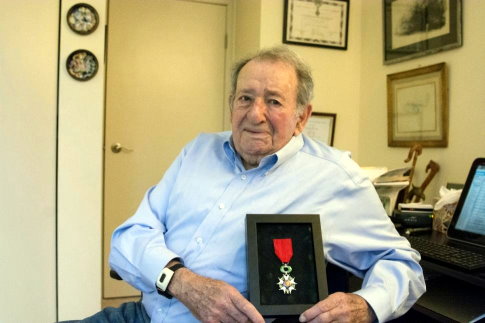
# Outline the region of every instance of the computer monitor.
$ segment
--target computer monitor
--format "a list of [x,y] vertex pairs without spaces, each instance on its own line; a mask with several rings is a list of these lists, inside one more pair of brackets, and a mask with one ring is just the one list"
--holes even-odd
[[448,237],[451,239],[473,244],[485,247],[485,158],[477,158],[474,161],[469,172],[454,214],[448,230]]

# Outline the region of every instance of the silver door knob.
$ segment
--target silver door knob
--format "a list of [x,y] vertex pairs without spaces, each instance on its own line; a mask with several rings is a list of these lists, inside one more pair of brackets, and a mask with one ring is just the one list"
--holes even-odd
[[128,152],[132,152],[134,150],[126,147],[124,147],[120,144],[122,143],[113,143],[115,144],[111,145],[111,151],[114,153],[120,153],[122,151]]

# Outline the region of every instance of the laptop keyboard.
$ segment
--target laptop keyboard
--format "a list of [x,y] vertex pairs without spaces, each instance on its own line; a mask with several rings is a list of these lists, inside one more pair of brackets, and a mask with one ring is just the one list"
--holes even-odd
[[421,238],[417,236],[406,236],[412,247],[420,253],[423,259],[427,259],[445,264],[453,267],[473,271],[471,270],[485,269],[485,255],[466,250],[460,249],[452,246],[444,245],[432,242],[424,238]]

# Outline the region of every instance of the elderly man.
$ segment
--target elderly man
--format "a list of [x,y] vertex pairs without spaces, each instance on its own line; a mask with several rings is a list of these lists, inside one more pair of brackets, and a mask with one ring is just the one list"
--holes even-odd
[[230,100],[232,132],[200,135],[185,147],[157,185],[149,189],[135,214],[113,233],[110,264],[124,280],[143,292],[142,304],[125,304],[121,312],[129,312],[141,319],[154,322],[265,322],[262,317],[247,299],[247,284],[245,218],[247,213],[298,214],[320,214],[326,260],[364,279],[362,289],[354,293],[333,293],[300,315],[300,322],[326,322],[335,321],[358,322],[385,321],[404,314],[425,290],[419,256],[394,229],[370,181],[361,174],[358,167],[347,154],[301,135],[312,110],[311,102],[313,86],[310,70],[295,54],[282,46],[262,51],[255,56],[240,62],[234,67]]

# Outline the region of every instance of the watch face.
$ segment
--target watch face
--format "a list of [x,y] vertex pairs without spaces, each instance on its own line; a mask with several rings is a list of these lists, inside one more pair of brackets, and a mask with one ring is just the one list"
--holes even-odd
[[82,35],[86,35],[94,32],[98,25],[99,19],[97,11],[91,6],[84,3],[80,3],[75,5],[70,8],[67,14],[67,22],[70,28],[75,32]]
[[66,67],[69,74],[75,79],[81,81],[86,81],[94,77],[98,70],[98,62],[96,56],[88,50],[81,49],[75,51],[70,54],[66,62]]

